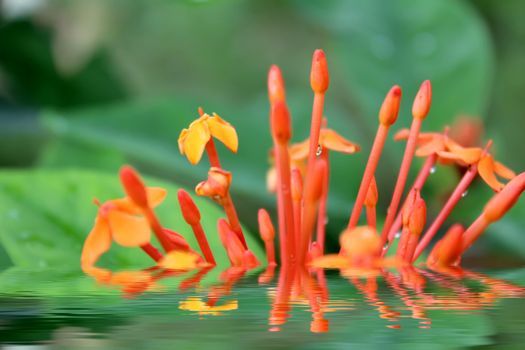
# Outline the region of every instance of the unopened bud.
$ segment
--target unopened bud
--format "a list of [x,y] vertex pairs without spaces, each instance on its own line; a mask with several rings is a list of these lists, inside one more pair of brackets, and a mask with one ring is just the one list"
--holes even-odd
[[220,200],[227,196],[231,182],[231,173],[220,168],[212,167],[208,173],[208,179],[202,182],[197,185],[195,190],[198,196],[206,196],[211,198],[215,200]]
[[414,118],[423,120],[427,115],[430,109],[432,101],[432,87],[430,81],[426,79],[422,84],[415,98],[412,109],[412,113]]
[[178,198],[181,211],[185,221],[191,226],[196,225],[200,222],[201,215],[199,210],[189,194],[185,190],[181,189],[178,192]]
[[402,94],[402,90],[398,85],[394,85],[389,91],[386,96],[383,102],[379,112],[379,120],[382,125],[389,126],[394,124],[398,117],[398,116]]
[[489,222],[493,222],[498,220],[508,211],[514,206],[521,194],[525,189],[525,172],[523,172],[507,183],[503,189],[498,193],[495,194],[486,205],[483,212],[484,218]]
[[130,166],[123,166],[120,170],[120,176],[121,182],[123,186],[127,196],[134,202],[134,204],[141,208],[148,208],[148,201],[146,189],[144,184],[142,180],[136,171]]
[[377,203],[378,199],[378,193],[376,181],[374,176],[371,181],[365,198],[364,205],[367,207],[375,207]]
[[285,101],[285,93],[284,80],[280,68],[273,64],[270,68],[268,75],[268,92],[270,103],[273,104],[278,101]]
[[271,112],[271,127],[272,135],[274,139],[277,143],[285,143],[289,141],[291,137],[291,120],[289,112],[285,102],[283,101],[277,101],[272,105]]
[[350,256],[372,257],[378,255],[381,249],[381,240],[376,231],[371,227],[365,226],[344,230],[340,237],[340,244],[344,252]]
[[423,230],[426,222],[426,206],[425,201],[421,198],[420,193],[416,188],[409,193],[408,201],[403,210],[402,219],[404,227],[407,227],[410,233],[419,236]]
[[449,229],[441,240],[436,243],[427,260],[427,264],[431,266],[433,265],[442,266],[449,266],[457,264],[462,250],[462,239],[464,231],[463,225],[455,224]]
[[323,50],[317,49],[313,55],[312,65],[310,78],[312,90],[316,93],[324,93],[328,89],[329,83],[329,76],[326,58]]
[[258,218],[259,230],[262,240],[266,242],[267,241],[273,241],[275,236],[275,230],[270,217],[268,213],[265,209],[259,209],[258,214]]

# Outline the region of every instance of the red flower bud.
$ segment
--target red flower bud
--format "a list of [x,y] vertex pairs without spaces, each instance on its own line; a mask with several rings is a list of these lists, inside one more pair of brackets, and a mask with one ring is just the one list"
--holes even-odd
[[323,189],[324,185],[324,178],[327,173],[327,168],[328,166],[326,160],[323,158],[317,158],[315,162],[315,166],[314,171],[312,182],[310,188],[307,188],[305,192],[305,201],[314,202],[318,201],[322,194]]
[[408,201],[403,211],[403,226],[408,228],[410,233],[419,236],[423,230],[426,222],[426,206],[425,201],[421,198],[420,193],[416,188],[410,192]]
[[206,196],[219,201],[225,197],[228,193],[231,181],[231,173],[220,168],[212,167],[208,173],[208,179],[202,182],[197,185],[195,190],[198,196]]
[[415,118],[423,120],[427,115],[430,109],[432,101],[432,87],[430,81],[426,79],[422,84],[415,98],[412,109],[412,113]]
[[328,89],[329,83],[329,76],[326,58],[323,50],[317,49],[313,55],[312,65],[310,78],[312,90],[316,93],[324,93]]
[[296,168],[293,168],[291,174],[291,192],[293,201],[299,201],[302,199],[303,191],[303,187],[302,176],[300,170]]
[[382,125],[389,126],[394,124],[397,119],[402,95],[402,90],[398,85],[394,85],[389,91],[386,96],[383,102],[379,112],[379,120]]
[[459,224],[455,224],[449,229],[441,240],[436,243],[427,260],[427,264],[431,266],[448,266],[455,265],[459,260],[462,249],[462,237],[464,230],[463,226]]
[[378,191],[376,182],[375,177],[372,177],[372,181],[370,183],[364,203],[365,207],[375,207],[377,203],[378,199]]
[[185,221],[191,226],[196,225],[200,222],[200,212],[198,208],[194,202],[189,194],[185,190],[181,189],[178,192],[178,198],[181,211]]
[[268,75],[268,92],[270,103],[273,104],[278,101],[285,101],[285,91],[284,80],[280,68],[273,64],[270,68]]
[[289,141],[292,133],[291,128],[291,120],[289,112],[287,107],[284,101],[277,101],[272,105],[271,112],[271,129],[273,137],[277,143],[285,143]]
[[484,218],[489,222],[493,222],[499,220],[506,212],[512,208],[522,193],[525,189],[525,172],[523,172],[507,183],[503,189],[498,193],[494,195],[486,205],[483,212]]
[[134,204],[141,208],[148,208],[148,201],[146,189],[144,184],[142,180],[136,171],[132,167],[128,166],[123,166],[120,170],[120,176],[121,182],[123,186],[127,196],[134,202]]
[[180,234],[176,232],[166,228],[164,228],[163,231],[170,241],[174,244],[175,248],[175,250],[188,251],[191,249],[185,238]]
[[258,214],[258,221],[260,234],[263,241],[273,241],[275,236],[275,231],[270,217],[268,213],[265,209],[259,209]]

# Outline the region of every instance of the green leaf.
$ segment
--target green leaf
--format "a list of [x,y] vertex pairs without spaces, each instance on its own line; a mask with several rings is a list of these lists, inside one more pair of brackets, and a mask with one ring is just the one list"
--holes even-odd
[[[2,218],[0,222],[0,242],[15,266],[25,268],[68,268],[79,269],[79,260],[84,239],[92,227],[98,209],[92,203],[93,197],[103,201],[114,198],[124,197],[116,175],[83,171],[70,170],[68,171],[5,171],[0,174],[0,211]],[[169,195],[163,204],[156,210],[163,225],[184,235],[192,247],[198,251],[198,246],[190,228],[185,223],[180,213],[176,195],[178,187],[161,181],[147,179],[148,186],[160,186],[168,189]],[[219,218],[225,216],[217,206],[202,198],[194,198],[201,211],[203,227],[219,266],[228,266],[229,263],[216,231],[216,223]],[[113,245],[112,249],[102,257],[100,265],[116,268],[144,268],[152,265],[151,259],[138,249],[126,249]],[[250,248],[261,259],[261,249],[249,232],[245,231]]]

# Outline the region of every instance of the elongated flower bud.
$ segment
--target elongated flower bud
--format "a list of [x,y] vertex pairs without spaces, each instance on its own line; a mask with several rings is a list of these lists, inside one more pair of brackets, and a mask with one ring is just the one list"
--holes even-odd
[[270,217],[268,213],[265,209],[259,209],[258,214],[258,221],[260,234],[263,241],[273,241],[275,236],[275,231]]
[[430,109],[432,101],[432,87],[430,81],[426,79],[422,84],[415,98],[412,109],[412,113],[414,118],[423,120],[427,115]]
[[163,231],[168,238],[174,245],[176,250],[188,251],[191,250],[191,249],[185,238],[180,234],[172,230],[165,228],[164,227]]
[[394,85],[389,91],[386,96],[381,106],[379,113],[379,119],[380,123],[386,126],[389,126],[395,123],[398,117],[398,116],[402,94],[402,90],[398,85]]
[[376,182],[375,177],[373,177],[371,182],[365,199],[364,204],[367,207],[375,207],[377,203],[378,199],[378,191]]
[[525,189],[525,172],[523,172],[510,181],[500,192],[494,195],[486,205],[483,212],[484,218],[489,222],[493,222],[499,220],[506,212],[512,208],[522,193]]
[[272,105],[271,116],[271,129],[273,138],[275,139],[277,143],[285,143],[289,141],[291,137],[291,120],[289,112],[285,102],[283,101],[277,101]]
[[305,190],[304,199],[305,201],[314,202],[318,201],[322,194],[323,187],[324,181],[324,177],[326,176],[328,164],[324,158],[317,158],[315,164],[315,168],[312,182],[310,187]]
[[280,68],[273,64],[270,68],[268,75],[268,92],[270,103],[273,104],[278,101],[285,101],[285,91],[284,80]]
[[185,221],[191,226],[196,225],[200,222],[201,217],[200,212],[198,208],[194,202],[189,194],[185,190],[181,189],[178,192],[178,198],[181,211]]
[[427,264],[431,266],[449,266],[457,264],[462,250],[462,237],[464,230],[463,226],[459,224],[454,224],[447,232],[441,240],[436,243],[427,260]]
[[142,180],[136,171],[130,166],[123,166],[120,170],[120,176],[121,182],[123,186],[127,196],[134,202],[134,204],[141,208],[148,208],[148,201],[146,189],[144,184]]
[[403,210],[402,219],[404,227],[408,228],[410,233],[419,236],[423,230],[426,222],[426,206],[425,201],[421,198],[420,193],[416,188],[409,193],[408,201]]
[[312,90],[316,93],[324,93],[328,89],[329,83],[329,76],[326,58],[323,50],[317,49],[314,53],[312,63],[311,73],[310,78]]

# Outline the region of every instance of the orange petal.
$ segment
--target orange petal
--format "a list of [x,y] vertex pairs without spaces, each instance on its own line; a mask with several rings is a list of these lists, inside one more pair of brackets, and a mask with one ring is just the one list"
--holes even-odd
[[445,147],[442,138],[437,138],[437,137],[428,142],[427,142],[423,144],[416,150],[415,155],[419,157],[426,157],[435,153],[442,151],[444,151]]
[[148,243],[150,240],[151,232],[147,220],[143,217],[133,216],[117,210],[111,210],[108,215],[109,224],[113,238],[120,245],[127,247],[136,247]]
[[178,144],[179,150],[182,155],[184,155],[184,142],[186,138],[188,133],[188,129],[184,128],[181,132],[178,139]]
[[191,164],[195,165],[199,162],[202,157],[206,145],[210,138],[210,132],[207,124],[202,120],[205,120],[200,118],[192,123],[191,123],[183,143],[183,147],[184,153]]
[[328,254],[330,255],[325,255],[315,259],[310,263],[310,267],[321,268],[346,268],[350,266],[350,260],[345,257],[341,255],[337,254]]
[[333,130],[329,129],[322,129],[321,132],[321,142],[322,146],[334,151],[350,154],[354,153],[360,150],[359,146],[346,139]]
[[405,128],[397,132],[394,136],[394,140],[396,141],[407,140],[408,138],[409,133],[409,129]]
[[494,170],[494,161],[491,155],[486,155],[479,161],[478,166],[478,171],[480,176],[494,191],[498,192],[505,186],[500,182],[499,182],[495,175]]
[[83,271],[94,265],[99,258],[104,252],[108,251],[111,245],[111,237],[109,227],[106,220],[97,215],[95,224],[85,241],[84,244],[81,256],[81,264]]
[[502,164],[502,163],[495,161],[494,162],[494,169],[495,173],[503,178],[508,179],[512,179],[516,176],[515,172],[510,169]]
[[[163,202],[167,194],[167,190],[159,187],[147,187],[146,192],[148,200],[148,203],[151,208],[155,208]],[[136,215],[141,213],[141,209],[134,204],[128,197],[117,199],[109,201],[117,207],[119,211],[125,212],[129,214]]]
[[166,269],[181,270],[190,270],[198,267],[199,256],[193,252],[179,251],[171,251],[160,260],[158,266]]
[[290,157],[293,160],[303,160],[308,158],[309,150],[309,139],[305,140],[305,141],[291,145],[289,149]]
[[463,165],[471,165],[479,161],[480,158],[483,151],[479,148],[463,148],[461,147],[449,152],[438,152],[439,157],[456,161]]
[[230,124],[220,118],[217,114],[213,113],[213,117],[208,117],[207,122],[211,134],[225,145],[229,149],[236,154],[238,147],[238,137],[235,128]]

